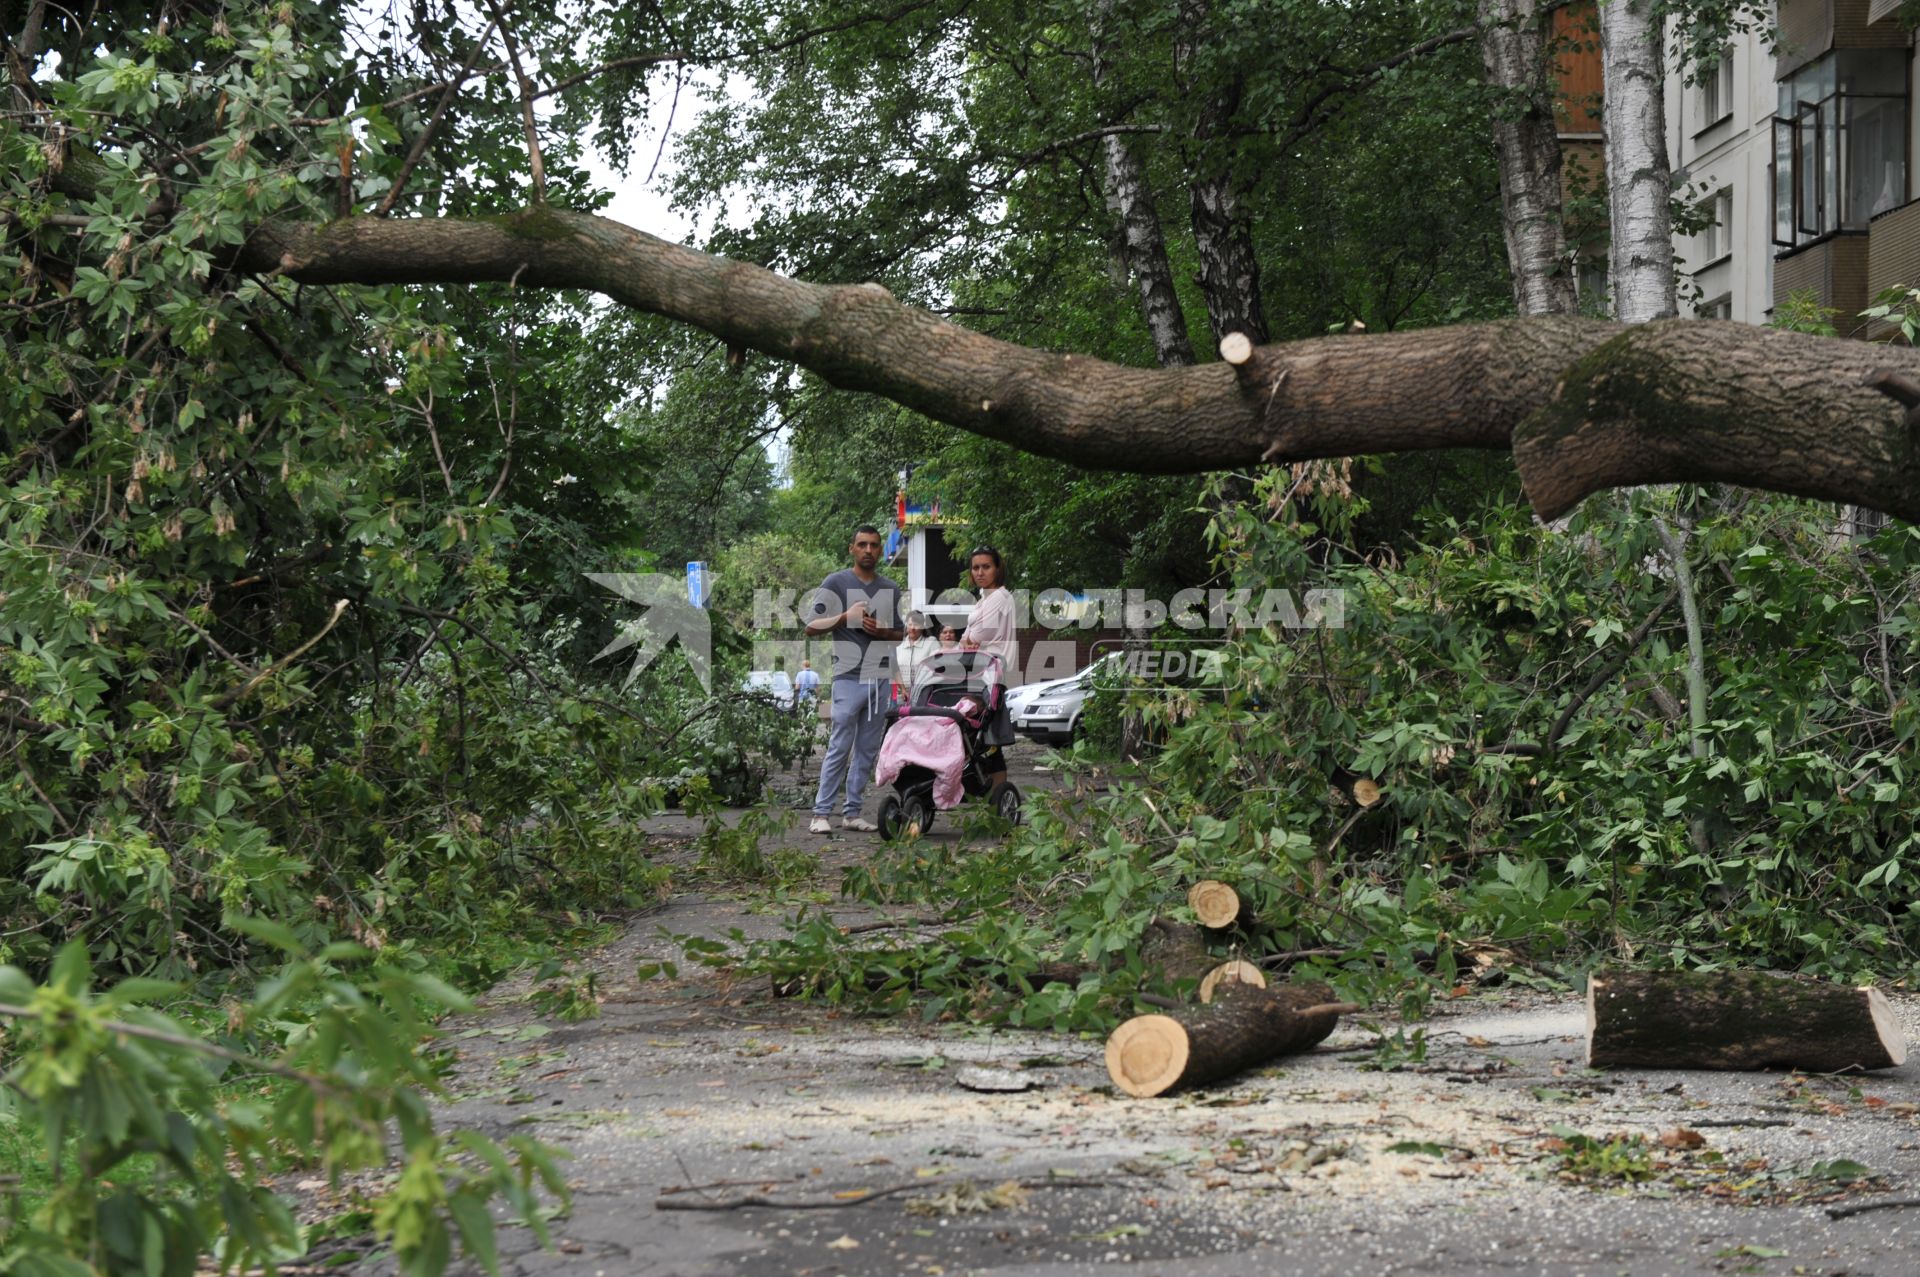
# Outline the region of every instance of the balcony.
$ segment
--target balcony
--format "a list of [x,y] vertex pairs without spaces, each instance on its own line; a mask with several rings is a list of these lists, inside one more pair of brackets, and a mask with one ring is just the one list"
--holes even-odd
[[1795,293],[1811,292],[1821,305],[1839,312],[1833,319],[1843,336],[1859,323],[1857,316],[1867,306],[1871,294],[1869,286],[1870,233],[1842,231],[1776,258],[1774,270],[1773,302],[1776,309]]
[[1906,55],[1887,51],[1844,51],[1821,59],[1778,85],[1779,104],[1773,126],[1773,239],[1778,248],[1791,251],[1841,231],[1864,231],[1872,218],[1907,201],[1908,104]]
[[[1883,291],[1895,287],[1920,287],[1920,199],[1875,217],[1869,227],[1866,290],[1869,303]],[[1892,331],[1892,325],[1877,321],[1862,335],[1879,339]]]

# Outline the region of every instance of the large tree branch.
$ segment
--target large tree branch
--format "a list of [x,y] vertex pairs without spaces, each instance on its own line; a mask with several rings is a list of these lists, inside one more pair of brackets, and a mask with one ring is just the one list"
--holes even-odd
[[403,192],[414,169],[420,161],[460,87],[471,75],[498,22],[497,14],[472,47],[458,75],[447,86],[434,110],[411,147],[389,189],[375,210],[374,215],[380,217],[388,215]]
[[1619,330],[1600,346],[1573,354],[1554,392],[1513,435],[1513,452],[1530,499],[1543,517],[1556,517],[1599,489],[1676,482],[1721,482],[1863,505],[1912,521],[1920,520],[1920,436],[1907,426],[1901,405],[1877,389],[1877,373],[1896,366],[1910,377],[1920,365],[1920,351],[1708,320],[1664,320]]
[[[1920,521],[1920,450],[1897,401],[1864,382],[1891,372],[1920,382],[1920,351],[1708,321],[1672,320],[1626,328],[1611,322],[1554,316],[1390,334],[1328,337],[1255,348],[1236,364],[1148,370],[1000,341],[898,302],[879,285],[817,286],[700,252],[588,214],[541,207],[489,219],[349,219],[323,224],[275,221],[259,226],[240,251],[239,266],[312,284],[453,284],[489,282],[593,291],[632,308],[689,323],[733,345],[797,363],[841,388],[875,393],[961,429],[1083,466],[1146,473],[1187,473],[1335,456],[1457,447],[1511,448],[1536,511],[1553,518],[1602,488],[1675,481],[1720,481],[1866,506]],[[85,184],[86,156],[75,154],[58,179],[70,187]]]

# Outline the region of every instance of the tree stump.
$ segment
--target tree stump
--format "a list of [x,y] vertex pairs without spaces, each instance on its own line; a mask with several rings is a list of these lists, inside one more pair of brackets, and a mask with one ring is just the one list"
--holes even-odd
[[1122,1023],[1108,1038],[1105,1055],[1110,1077],[1119,1090],[1137,1097],[1152,1097],[1178,1088],[1204,1085],[1261,1064],[1286,1053],[1307,1050],[1331,1034],[1341,1012],[1357,1008],[1334,1002],[1332,989],[1316,982],[1266,989],[1230,982],[1217,989],[1214,1003],[1178,1013],[1137,1016]]
[[1253,920],[1251,910],[1234,887],[1222,881],[1203,879],[1193,884],[1188,893],[1188,903],[1200,925],[1209,929],[1218,930],[1249,923]]
[[1589,1066],[1727,1070],[1794,1069],[1816,1073],[1898,1067],[1906,1058],[1904,1035],[1886,997],[1876,989],[1807,981],[1753,972],[1610,972],[1590,977],[1587,1004]]

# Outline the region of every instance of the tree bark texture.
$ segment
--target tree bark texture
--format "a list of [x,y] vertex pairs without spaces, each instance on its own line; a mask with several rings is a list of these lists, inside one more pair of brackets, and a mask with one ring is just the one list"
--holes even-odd
[[1109,205],[1119,222],[1126,265],[1139,290],[1142,314],[1154,344],[1156,360],[1162,367],[1191,366],[1196,360],[1184,312],[1177,293],[1165,244],[1164,231],[1148,185],[1144,164],[1123,135],[1108,135],[1103,143],[1104,174]]
[[[307,284],[461,284],[491,282],[598,292],[621,304],[700,327],[728,344],[800,364],[838,388],[871,392],[970,432],[1083,466],[1141,473],[1193,473],[1340,456],[1453,447],[1512,448],[1535,511],[1551,519],[1602,488],[1674,481],[1727,482],[1862,506],[1920,521],[1920,446],[1895,400],[1860,383],[1877,367],[1920,381],[1920,351],[1708,321],[1662,321],[1629,329],[1604,321],[1552,316],[1375,335],[1343,335],[1258,347],[1244,363],[1147,370],[1000,341],[898,302],[880,285],[813,285],[674,244],[591,214],[539,206],[489,218],[349,218],[321,224],[275,219],[260,223],[226,264]],[[85,200],[95,158],[71,151],[55,182]]]
[[[1260,292],[1259,266],[1252,242],[1250,219],[1243,213],[1229,151],[1221,142],[1239,108],[1242,86],[1236,76],[1206,94],[1200,104],[1188,157],[1191,221],[1199,264],[1199,279],[1215,341],[1237,331],[1262,344],[1270,337]],[[1177,65],[1190,69],[1209,33],[1209,0],[1181,0],[1175,54]]]
[[1590,977],[1588,994],[1588,1065],[1595,1067],[1636,1067],[1728,1070],[1793,1069],[1816,1073],[1897,1067],[1906,1057],[1904,1036],[1885,996],[1877,990],[1793,979],[1749,971],[1693,972],[1608,972]]
[[[1111,132],[1102,139],[1103,185],[1107,203],[1117,219],[1124,264],[1140,292],[1141,313],[1154,344],[1157,363],[1163,367],[1190,366],[1197,362],[1168,257],[1163,226],[1152,193],[1144,163],[1126,135]],[[1097,90],[1109,89],[1112,9],[1112,0],[1103,0],[1096,15],[1092,52],[1093,79]]]
[[1834,501],[1853,500],[1911,521],[1920,516],[1920,434],[1907,425],[1897,405],[1863,383],[1883,365],[1908,366],[1915,353],[1834,338],[1798,341],[1778,330],[1703,321],[1663,320],[1626,329],[1575,361],[1557,381],[1555,395],[1515,430],[1515,459],[1535,509],[1549,519],[1570,509],[1586,494],[1605,488],[1685,481],[1734,483]]
[[1168,982],[1198,981],[1220,962],[1211,952],[1205,933],[1196,927],[1155,917],[1145,926],[1138,946],[1146,973]]
[[1303,1016],[1304,1009],[1333,1004],[1332,989],[1317,983],[1264,989],[1244,984],[1229,984],[1218,989],[1212,1004],[1179,1013],[1137,1016],[1121,1024],[1108,1038],[1105,1055],[1110,1076],[1118,1089],[1137,1097],[1150,1097],[1181,1088],[1202,1086],[1259,1065],[1284,1054],[1308,1050],[1329,1036],[1338,1021],[1332,1010]]
[[1598,6],[1603,64],[1602,128],[1605,137],[1610,237],[1610,283],[1615,317],[1624,323],[1640,323],[1677,314],[1670,206],[1672,183],[1665,133],[1663,26],[1652,0],[1606,0]]
[[1503,229],[1511,268],[1516,308],[1522,316],[1573,315],[1579,307],[1564,232],[1560,145],[1549,81],[1549,6],[1538,0],[1478,0],[1481,57],[1491,85],[1502,93],[1495,106],[1492,127],[1502,198]]

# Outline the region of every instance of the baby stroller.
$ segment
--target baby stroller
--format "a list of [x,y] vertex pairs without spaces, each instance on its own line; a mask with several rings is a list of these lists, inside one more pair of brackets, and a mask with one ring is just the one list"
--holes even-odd
[[939,652],[929,663],[927,675],[912,692],[911,702],[888,711],[888,730],[877,761],[876,784],[893,786],[877,812],[880,837],[891,841],[912,831],[924,833],[932,826],[935,811],[955,808],[967,797],[986,798],[991,809],[1010,824],[1019,824],[1022,806],[1021,792],[1010,781],[993,785],[987,763],[996,759],[995,746],[1010,743],[1011,733],[1005,712],[1000,659],[986,652],[953,650]]

